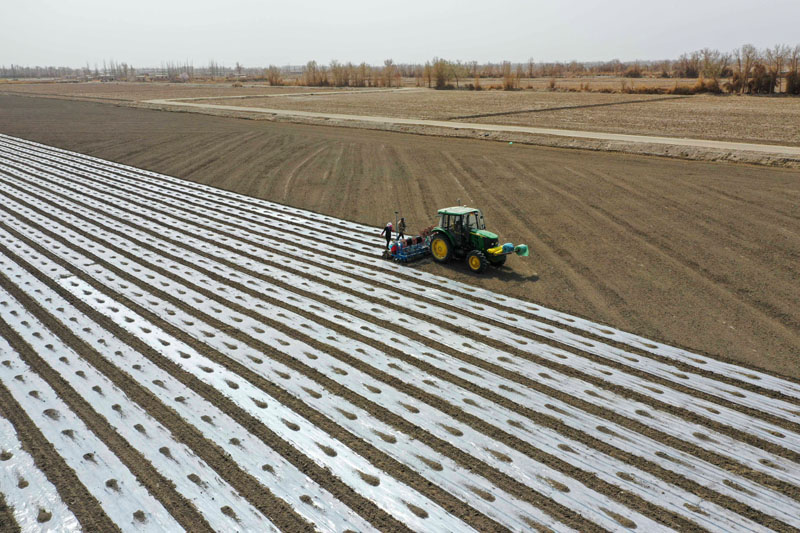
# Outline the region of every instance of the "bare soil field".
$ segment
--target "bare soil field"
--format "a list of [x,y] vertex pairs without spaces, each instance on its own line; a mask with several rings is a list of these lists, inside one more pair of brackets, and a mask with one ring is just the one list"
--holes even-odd
[[[590,105],[613,105],[664,99],[662,95],[641,95],[590,93],[568,93],[529,91],[441,91],[421,89],[392,93],[344,94],[337,97],[314,96],[251,98],[232,105],[241,105],[322,112],[445,120],[465,120],[492,113],[516,113],[528,110],[535,112],[560,107],[580,107]],[[206,101],[206,103],[228,104],[236,100],[221,98]]]
[[90,103],[2,96],[1,132],[376,226],[375,236],[397,208],[405,214],[413,230],[429,225],[437,208],[461,202],[482,207],[490,226],[505,240],[530,244],[533,255],[527,260],[512,258],[505,267],[480,278],[470,275],[462,265],[421,264],[408,269],[433,272],[585,317],[643,335],[793,377],[800,377],[796,358],[800,344],[799,289],[796,264],[800,255],[800,173],[742,165],[703,163],[357,130],[240,120],[183,113],[167,113]]
[[[382,259],[374,227],[0,134],[0,473],[0,518],[4,531],[190,531],[451,532],[609,531],[741,533],[800,530],[800,383],[665,344],[480,287]],[[362,152],[377,160],[380,150],[405,151],[401,140]],[[467,172],[460,182],[472,195],[486,192]],[[537,176],[535,186],[551,196],[557,184]],[[464,155],[441,144],[439,148],[455,166]],[[225,132],[206,118],[204,131]],[[240,142],[260,140],[239,131]]]
[[236,100],[227,99],[209,100],[208,103],[347,114],[464,121],[491,124],[505,124],[593,131],[800,146],[800,98],[769,98],[750,96],[714,96],[710,95],[678,96],[534,91],[424,91],[417,92],[377,93],[342,95]]
[[128,101],[132,102],[149,99],[166,98],[184,98],[216,96],[220,97],[269,94],[289,94],[301,92],[324,92],[344,89],[297,87],[290,86],[282,87],[271,87],[266,84],[249,83],[241,87],[234,87],[232,83],[189,83],[183,84],[150,82],[146,83],[100,82],[90,82],[88,83],[12,83],[0,84],[0,92],[12,94],[20,94],[36,96],[60,97],[74,99],[101,100],[123,102]]
[[800,98],[774,98],[751,96],[717,96],[709,95],[681,96],[586,92],[566,92],[588,83],[593,90],[618,89],[624,81],[628,86],[667,87],[691,84],[692,80],[597,78],[557,79],[557,91],[548,91],[549,80],[523,80],[522,87],[532,86],[535,90],[505,91],[495,90],[473,91],[442,91],[407,87],[408,90],[278,87],[256,84],[234,87],[229,83],[179,84],[157,83],[17,83],[0,85],[0,93],[94,100],[137,106],[148,100],[182,98],[203,98],[205,103],[343,114],[445,120],[619,133],[800,146]]

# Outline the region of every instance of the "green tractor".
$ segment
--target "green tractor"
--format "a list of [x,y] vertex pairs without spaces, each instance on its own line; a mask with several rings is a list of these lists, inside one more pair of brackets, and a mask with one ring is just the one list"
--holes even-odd
[[529,256],[527,245],[498,244],[498,235],[485,229],[484,217],[479,209],[462,206],[439,209],[439,223],[432,231],[430,243],[431,254],[436,262],[444,263],[453,258],[465,258],[468,266],[473,272],[479,273],[484,271],[490,265],[498,267],[504,264],[508,255],[515,253],[520,256]]

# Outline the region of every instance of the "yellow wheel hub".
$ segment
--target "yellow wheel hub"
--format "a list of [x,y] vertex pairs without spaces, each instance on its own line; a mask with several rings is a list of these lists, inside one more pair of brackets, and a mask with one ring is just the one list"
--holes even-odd
[[431,249],[434,256],[438,259],[443,259],[447,256],[448,248],[447,244],[441,239],[436,239],[432,242]]
[[476,271],[480,269],[481,265],[481,263],[480,259],[476,256],[471,256],[469,259],[469,266],[471,269]]

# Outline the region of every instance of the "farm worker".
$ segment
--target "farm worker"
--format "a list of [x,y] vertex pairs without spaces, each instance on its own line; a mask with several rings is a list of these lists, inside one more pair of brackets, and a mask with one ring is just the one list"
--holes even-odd
[[386,241],[386,247],[388,250],[390,245],[392,234],[393,228],[391,222],[388,222],[386,226],[381,233],[382,237],[383,236],[385,235]]
[[406,226],[405,219],[401,217],[398,226],[398,239],[400,239],[404,238],[404,233],[406,229]]

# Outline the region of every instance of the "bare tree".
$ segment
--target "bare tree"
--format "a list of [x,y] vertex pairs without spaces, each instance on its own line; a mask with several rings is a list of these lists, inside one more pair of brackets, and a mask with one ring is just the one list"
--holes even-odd
[[448,88],[448,83],[452,76],[452,70],[450,69],[447,61],[439,58],[434,58],[432,66],[432,76],[435,81],[435,89],[443,89]]
[[746,44],[741,47],[741,56],[742,66],[741,70],[742,80],[742,84],[740,90],[740,94],[743,94],[748,87],[749,80],[754,63],[758,60],[759,55],[757,49],[751,44]]
[[385,87],[392,87],[392,82],[395,77],[396,66],[394,64],[392,58],[384,60],[383,79]]
[[270,65],[266,71],[266,76],[268,83],[272,86],[278,86],[283,84],[282,76],[280,68],[274,65]]
[[449,65],[452,76],[455,80],[456,84],[456,88],[459,88],[459,79],[466,75],[465,69],[460,60],[455,62],[449,62]]
[[769,65],[769,69],[772,80],[772,86],[773,90],[777,89],[777,92],[781,92],[782,84],[782,75],[785,62],[790,53],[790,49],[785,45],[776,45],[774,48],[765,50],[765,59]]
[[788,73],[786,79],[786,92],[789,94],[800,95],[800,44],[792,49],[788,57]]
[[690,78],[696,78],[700,75],[701,65],[701,57],[698,52],[694,52],[689,55],[685,53],[680,56],[677,63],[677,72],[679,77]]
[[512,67],[510,61],[504,61],[502,64],[503,90],[513,90],[515,87],[515,81],[514,77],[512,73]]

